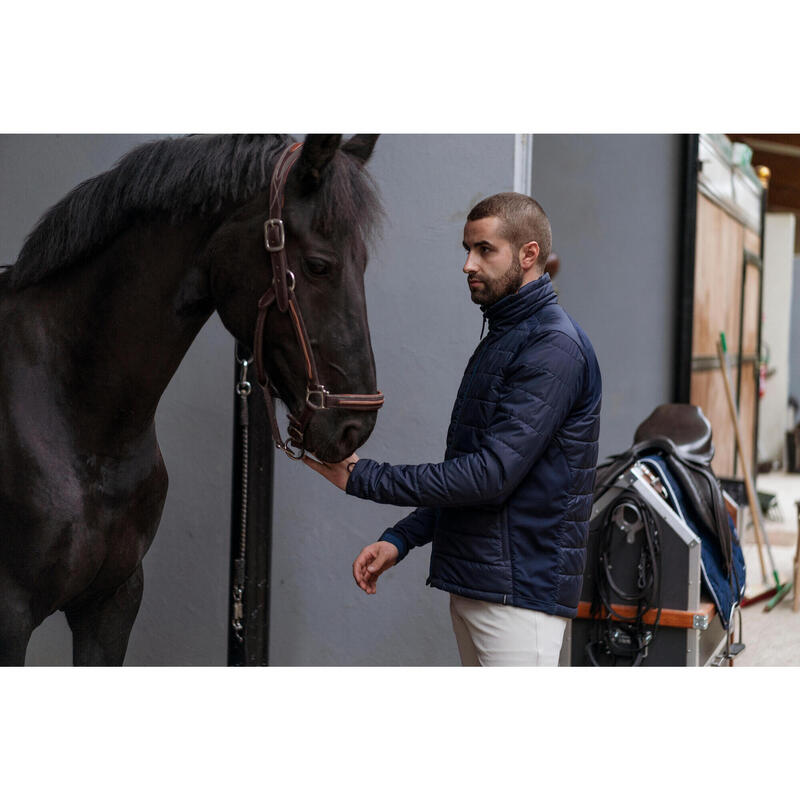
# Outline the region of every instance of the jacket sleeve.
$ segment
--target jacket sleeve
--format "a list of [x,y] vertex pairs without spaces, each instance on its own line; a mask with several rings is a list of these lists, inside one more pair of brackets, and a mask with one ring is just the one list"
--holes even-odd
[[365,459],[358,460],[345,488],[348,494],[381,503],[411,506],[437,507],[502,503],[507,499],[541,456],[570,413],[583,388],[586,362],[577,344],[565,334],[554,330],[533,337],[507,368],[502,393],[476,451],[437,464],[393,465]]
[[429,543],[432,539],[437,513],[434,508],[417,508],[416,510],[384,532],[380,538],[381,541],[389,541],[398,548],[397,564],[405,557],[410,549]]

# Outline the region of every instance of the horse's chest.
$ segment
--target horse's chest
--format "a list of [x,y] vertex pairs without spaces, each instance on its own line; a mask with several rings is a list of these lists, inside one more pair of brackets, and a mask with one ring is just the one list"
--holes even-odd
[[167,480],[162,460],[158,457],[123,461],[88,459],[62,474],[58,482],[49,480],[42,474],[29,484],[24,501],[4,500],[5,504],[15,512],[4,538],[6,544],[13,544],[4,555],[4,560],[9,561],[19,582],[39,597],[48,610],[53,610],[80,595],[112,591],[136,569],[154,538],[166,494]]
[[153,540],[159,523],[167,488],[166,472],[160,459],[156,459],[143,470],[140,464],[133,467],[122,464],[99,471],[93,479],[87,481],[83,493],[83,514],[90,548],[95,561],[102,555],[97,577],[114,585],[117,580],[123,580],[137,567]]

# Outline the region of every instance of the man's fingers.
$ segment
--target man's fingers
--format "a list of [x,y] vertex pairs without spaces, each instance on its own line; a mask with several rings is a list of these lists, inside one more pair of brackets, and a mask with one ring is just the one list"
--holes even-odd
[[367,567],[368,572],[376,577],[385,569],[387,558],[385,554],[380,554],[374,558],[374,560]]
[[357,558],[353,565],[353,576],[355,581],[360,588],[364,589],[364,569],[362,565]]
[[365,570],[369,563],[372,562],[375,557],[375,554],[368,550],[363,550],[358,556],[355,563],[359,565],[362,570]]
[[302,460],[306,465],[335,485],[338,489],[345,490],[349,476],[343,462],[332,464],[320,461],[305,455]]
[[303,455],[303,462],[317,472],[323,474],[326,469],[331,469],[328,465],[323,462],[313,459],[307,455]]
[[359,571],[358,576],[358,580],[360,587],[366,591],[369,581],[369,575],[366,570],[366,568],[362,565]]
[[353,564],[352,571],[353,576],[356,583],[359,587],[363,589],[362,583],[361,568],[359,564],[358,559],[356,559]]
[[308,456],[303,456],[303,461],[307,466],[311,468],[318,473],[321,472],[319,464]]
[[374,554],[370,550],[365,548],[357,557],[353,564],[353,574],[356,582],[362,590],[367,591],[367,581],[368,577],[367,566],[374,558]]
[[388,567],[388,563],[391,559],[390,554],[383,552],[378,543],[365,547],[353,562],[353,575],[358,586],[368,594],[376,594],[376,586],[379,575]]
[[366,576],[360,576],[356,578],[356,583],[365,593],[370,594],[374,594],[376,590],[375,585],[376,579]]

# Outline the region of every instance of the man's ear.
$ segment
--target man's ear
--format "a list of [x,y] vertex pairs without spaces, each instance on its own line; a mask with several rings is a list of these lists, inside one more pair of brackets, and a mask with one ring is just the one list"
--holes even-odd
[[524,271],[536,267],[540,252],[539,244],[535,241],[531,241],[523,245],[518,255],[520,264]]

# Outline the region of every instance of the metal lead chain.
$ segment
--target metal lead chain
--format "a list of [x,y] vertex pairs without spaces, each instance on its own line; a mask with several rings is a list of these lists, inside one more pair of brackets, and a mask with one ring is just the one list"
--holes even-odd
[[234,561],[233,612],[232,626],[236,638],[241,644],[244,640],[243,634],[244,628],[243,620],[244,614],[243,596],[245,580],[246,546],[248,500],[249,456],[249,429],[248,398],[253,388],[248,379],[248,367],[253,359],[240,359],[237,348],[236,359],[240,367],[239,380],[236,386],[236,393],[239,399],[239,419],[242,440],[241,481],[240,528],[239,557]]

